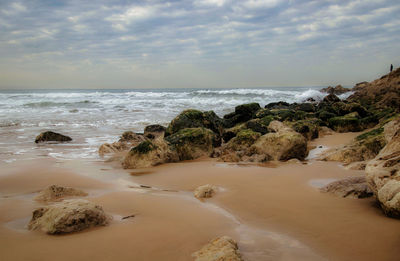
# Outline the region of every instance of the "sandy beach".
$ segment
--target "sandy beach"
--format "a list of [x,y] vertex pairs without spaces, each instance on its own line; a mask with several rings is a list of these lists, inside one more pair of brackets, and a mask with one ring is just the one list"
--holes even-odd
[[[192,260],[191,254],[216,236],[228,235],[235,239],[245,260],[396,260],[400,252],[398,248],[400,223],[396,220],[384,216],[375,204],[374,199],[356,199],[340,198],[320,192],[318,188],[329,181],[348,176],[363,175],[363,171],[345,170],[339,163],[310,160],[304,163],[272,163],[264,165],[226,163],[207,158],[198,160],[167,164],[147,169],[126,170],[108,163],[84,161],[59,161],[48,159],[8,167],[2,171],[0,178],[0,260],[7,260],[144,260]],[[53,184],[79,188],[89,193],[88,200],[102,205],[105,211],[114,217],[110,225],[67,235],[50,236],[37,231],[29,231],[26,227],[33,209],[41,205],[33,200],[38,191]],[[311,145],[334,146],[349,142],[358,133],[347,133],[330,135],[313,141]],[[212,184],[218,187],[218,192],[213,198],[202,201],[195,198],[191,192],[202,184]],[[132,214],[133,218],[121,219]]]

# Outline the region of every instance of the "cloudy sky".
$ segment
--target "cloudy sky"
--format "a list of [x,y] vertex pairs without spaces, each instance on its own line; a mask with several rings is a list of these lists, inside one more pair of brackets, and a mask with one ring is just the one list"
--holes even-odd
[[126,0],[72,1],[41,0],[15,1],[0,0],[0,89],[27,88],[189,88],[296,86],[352,85],[360,81],[369,81],[387,72],[391,63],[400,67],[400,0],[243,0],[239,1],[229,0],[162,1],[154,0],[130,1]]

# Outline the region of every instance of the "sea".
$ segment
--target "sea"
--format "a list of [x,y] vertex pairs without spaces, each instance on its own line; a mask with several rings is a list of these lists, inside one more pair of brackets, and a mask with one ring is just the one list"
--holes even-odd
[[[74,90],[8,90],[0,91],[0,164],[9,164],[19,160],[32,160],[42,157],[50,157],[61,160],[85,159],[90,160],[102,160],[98,154],[98,149],[101,144],[117,141],[123,132],[129,130],[136,132],[143,132],[144,127],[151,124],[160,124],[166,126],[177,114],[186,109],[197,109],[203,111],[213,110],[217,115],[222,116],[233,111],[237,105],[253,102],[257,102],[262,106],[272,102],[284,101],[289,103],[298,102],[303,102],[310,98],[321,100],[326,94],[319,91],[322,87],[279,87],[275,88],[207,89],[130,89]],[[74,141],[61,144],[34,144],[35,137],[40,133],[49,130],[57,132],[70,136]],[[340,98],[346,98],[352,93],[347,93]]]

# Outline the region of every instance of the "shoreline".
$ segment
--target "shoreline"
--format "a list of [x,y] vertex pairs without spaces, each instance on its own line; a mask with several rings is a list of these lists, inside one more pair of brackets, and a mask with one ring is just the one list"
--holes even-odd
[[[393,260],[400,253],[394,243],[397,239],[398,221],[384,216],[379,209],[374,207],[372,199],[344,199],[321,193],[309,184],[312,179],[336,178],[362,174],[362,171],[346,170],[334,162],[321,162],[310,160],[307,165],[295,163],[277,163],[275,167],[263,167],[251,164],[241,165],[218,162],[213,159],[205,159],[166,164],[142,170],[125,170],[100,162],[60,161],[43,159],[44,167],[19,169],[19,174],[10,169],[11,174],[0,175],[0,189],[2,196],[0,202],[0,240],[2,260],[20,260],[30,256],[43,260],[50,259],[57,253],[60,260],[95,258],[99,260],[115,259],[122,260],[156,260],[162,258],[168,260],[192,260],[191,254],[211,239],[223,235],[228,235],[237,240],[245,260],[352,260]],[[70,186],[82,189],[89,193],[88,199],[103,206],[106,212],[115,215],[114,221],[108,226],[63,236],[50,236],[26,230],[20,231],[10,228],[10,222],[27,219],[34,207],[40,205],[32,200],[32,193],[51,184]],[[193,197],[192,192],[196,187],[204,184],[213,184],[221,188],[214,197],[202,202]],[[313,141],[315,145],[338,145],[350,140],[358,133],[329,135]],[[120,222],[116,218],[132,214],[136,216]],[[136,171],[146,172],[135,176],[129,174]],[[21,195],[4,198],[5,192],[9,196],[17,193]],[[103,249],[99,252],[91,250],[87,253],[88,249]],[[144,188],[139,185],[151,186],[153,188]],[[51,249],[46,253],[43,248]]]

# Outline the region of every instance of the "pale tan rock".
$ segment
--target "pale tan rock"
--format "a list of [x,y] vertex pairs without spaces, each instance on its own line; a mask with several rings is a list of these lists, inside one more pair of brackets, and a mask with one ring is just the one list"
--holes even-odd
[[368,161],[359,161],[357,162],[353,162],[349,164],[348,164],[344,167],[348,170],[365,170],[367,162]]
[[131,169],[140,168],[145,168],[165,163],[171,162],[175,162],[179,161],[179,157],[176,151],[172,150],[164,140],[162,136],[157,138],[153,141],[145,141],[130,150],[123,160],[122,165],[125,168]]
[[135,133],[131,131],[127,131],[122,134],[120,139],[116,142],[111,143],[105,143],[100,146],[98,152],[100,156],[103,156],[107,154],[114,154],[124,152],[128,152],[132,147],[136,146],[142,142],[146,140],[146,138],[142,135]]
[[389,216],[400,218],[400,118],[398,118],[393,122],[387,125],[388,127],[385,126],[385,136],[388,140],[388,142],[375,158],[368,163],[366,167],[367,180],[368,184],[373,191],[385,214]]
[[319,129],[319,137],[321,137],[334,134],[335,132],[331,129],[325,126],[321,126]]
[[198,251],[192,254],[195,260],[196,261],[243,261],[243,260],[239,251],[237,243],[231,238],[226,236],[222,236],[217,238],[213,240]]
[[49,234],[57,234],[74,232],[83,230],[91,227],[107,225],[111,219],[111,217],[105,214],[101,207],[89,201],[80,199],[71,199],[69,200],[65,200],[61,202],[34,210],[32,218],[29,223],[28,228],[31,230],[40,230]]
[[321,192],[330,193],[340,197],[363,198],[369,197],[373,196],[373,191],[368,187],[365,176],[357,176],[355,177],[349,177],[332,182],[322,188],[321,187]]
[[210,198],[216,193],[216,189],[217,189],[215,186],[208,184],[200,186],[194,190],[194,195],[195,197],[200,199],[205,198]]
[[81,190],[69,187],[64,187],[56,185],[51,185],[45,189],[39,192],[39,193],[35,198],[36,201],[48,202],[55,201],[59,201],[66,197],[81,196],[85,196],[89,195],[85,192]]

